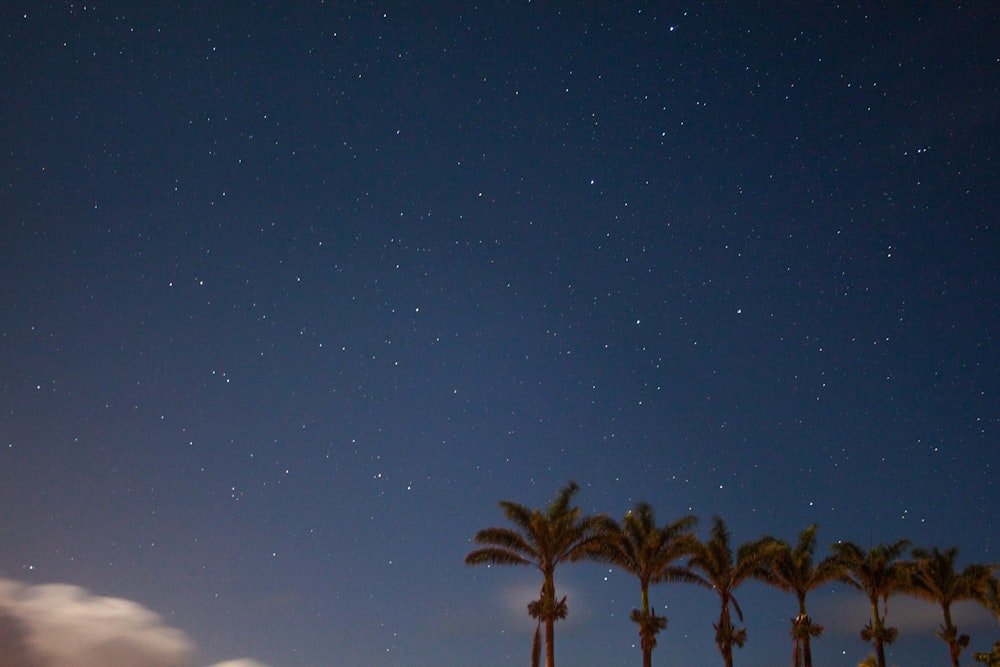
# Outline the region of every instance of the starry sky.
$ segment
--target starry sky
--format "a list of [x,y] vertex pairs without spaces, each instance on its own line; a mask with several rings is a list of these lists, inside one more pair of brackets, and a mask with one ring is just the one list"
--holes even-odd
[[[498,499],[543,507],[570,478],[580,482],[579,506],[619,518],[639,499],[651,502],[663,523],[694,512],[704,535],[714,514],[728,521],[736,544],[770,534],[789,540],[815,521],[822,546],[841,540],[959,547],[962,563],[1000,560],[996,541],[1000,420],[1000,12],[993,3],[911,2],[888,9],[845,3],[372,3],[368,2],[134,3],[96,1],[0,5],[0,577],[9,616],[20,598],[85,608],[113,599],[180,643],[175,664],[202,665],[246,656],[269,666],[526,664],[534,625],[524,609],[541,584],[534,570],[465,567],[476,530],[504,523]],[[557,659],[564,664],[632,665],[641,659],[629,612],[639,601],[635,579],[586,562],[556,571],[571,614],[556,627]],[[663,665],[715,663],[713,592],[675,585],[653,588],[652,601],[670,620],[653,659]],[[763,667],[787,660],[793,599],[753,583],[740,590],[750,637],[736,664]],[[870,650],[856,635],[866,620],[862,595],[835,585],[815,593],[813,615],[828,631],[813,647],[818,661],[852,666]],[[889,661],[915,665],[928,650],[946,656],[934,607],[894,598],[889,615],[902,630]],[[988,648],[998,633],[995,618],[973,608],[959,611],[976,651]]]

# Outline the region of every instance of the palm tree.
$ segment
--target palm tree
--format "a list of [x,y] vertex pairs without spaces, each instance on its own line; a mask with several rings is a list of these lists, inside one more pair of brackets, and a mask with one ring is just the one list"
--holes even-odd
[[685,565],[677,565],[676,561],[693,554],[698,540],[691,531],[698,521],[694,515],[684,517],[662,527],[657,527],[653,510],[649,503],[637,503],[634,510],[627,513],[621,526],[615,523],[609,536],[597,558],[615,565],[634,575],[639,579],[641,592],[641,608],[632,610],[631,619],[639,628],[644,667],[651,667],[651,652],[657,644],[656,635],[667,626],[667,618],[656,615],[649,603],[649,584],[667,581],[697,581],[696,576]]
[[[848,572],[841,579],[866,594],[870,602],[872,619],[861,633],[862,640],[873,643],[877,660],[877,667],[886,667],[884,645],[893,643],[898,633],[897,628],[885,627],[885,617],[888,597],[904,590],[907,584],[907,564],[899,559],[909,546],[909,541],[901,540],[889,545],[881,544],[866,551],[851,542],[843,542],[833,545],[834,555]],[[880,598],[883,602],[883,611],[880,616],[878,605]]]
[[764,576],[766,562],[773,544],[772,540],[764,539],[742,545],[738,548],[735,561],[729,544],[730,536],[722,519],[715,516],[709,542],[697,542],[694,555],[688,565],[702,573],[695,578],[699,583],[716,591],[720,598],[721,606],[719,622],[713,625],[716,631],[716,643],[727,667],[733,667],[733,646],[742,647],[746,640],[747,634],[746,628],[736,628],[731,619],[730,606],[742,623],[743,615],[734,595],[736,588],[748,578]]
[[468,553],[464,562],[469,565],[517,565],[534,566],[542,573],[543,581],[539,599],[528,605],[529,614],[545,624],[546,667],[554,667],[554,622],[567,614],[566,596],[557,601],[555,594],[554,572],[557,565],[566,561],[576,561],[596,549],[606,533],[610,520],[605,515],[582,516],[579,507],[571,506],[572,498],[579,488],[575,482],[571,481],[561,489],[546,510],[532,510],[523,505],[509,501],[500,501],[499,507],[516,528],[496,527],[482,529],[476,533],[474,540],[477,544],[488,545]]
[[936,546],[930,551],[922,549],[913,549],[912,554],[914,560],[907,593],[940,604],[944,618],[944,623],[938,636],[948,644],[952,667],[959,667],[959,657],[963,649],[967,647],[970,639],[968,635],[959,635],[957,627],[953,624],[951,614],[951,605],[956,602],[967,600],[983,600],[991,573],[989,566],[977,564],[968,565],[959,574],[954,567],[959,548],[953,547],[941,553]]
[[782,541],[773,541],[764,579],[767,583],[783,591],[794,594],[798,602],[798,615],[791,619],[791,632],[794,643],[794,667],[812,667],[811,638],[820,636],[824,629],[822,625],[813,622],[806,612],[806,594],[826,583],[844,576],[844,567],[833,557],[827,557],[814,565],[817,525],[811,525],[800,533],[798,543],[794,548]]

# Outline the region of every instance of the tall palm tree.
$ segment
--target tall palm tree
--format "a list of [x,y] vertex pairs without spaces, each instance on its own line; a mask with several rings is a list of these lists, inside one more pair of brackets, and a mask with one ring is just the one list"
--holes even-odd
[[798,615],[791,619],[791,632],[794,644],[794,667],[812,667],[811,638],[820,636],[824,629],[822,625],[813,622],[806,612],[806,594],[826,583],[843,576],[844,568],[832,555],[814,564],[817,525],[811,525],[800,533],[798,542],[794,548],[782,541],[773,541],[764,579],[767,583],[781,590],[795,595],[798,603]]
[[557,495],[545,511],[538,509],[532,510],[523,505],[510,501],[500,501],[499,507],[516,528],[494,527],[479,530],[473,539],[477,544],[488,545],[468,553],[464,562],[469,565],[515,565],[534,566],[542,573],[543,581],[539,599],[528,604],[529,614],[545,624],[545,667],[554,667],[554,622],[567,614],[566,596],[557,601],[555,593],[554,572],[557,565],[563,562],[578,560],[596,549],[608,530],[610,520],[604,515],[582,516],[579,508],[570,504],[579,487],[571,480]]
[[699,583],[716,591],[721,603],[719,622],[713,625],[716,631],[716,643],[727,667],[733,667],[733,646],[742,647],[746,640],[747,633],[746,628],[736,628],[732,621],[730,607],[736,612],[738,618],[742,623],[743,615],[734,594],[738,586],[750,577],[764,577],[765,567],[772,545],[772,540],[764,539],[741,545],[737,551],[735,561],[730,546],[730,535],[722,519],[714,517],[710,540],[696,544],[695,555],[689,560],[689,566],[700,572],[696,577]]
[[[850,542],[836,543],[832,548],[835,556],[847,571],[841,580],[866,594],[870,603],[872,619],[861,633],[862,640],[873,643],[878,667],[886,667],[884,646],[894,641],[899,631],[884,624],[888,598],[892,595],[903,591],[907,584],[908,564],[899,559],[909,546],[908,540],[901,540],[889,545],[880,544],[867,551]],[[883,611],[880,615],[878,601],[883,601]]]
[[959,667],[959,657],[963,649],[967,647],[970,639],[968,635],[959,635],[957,627],[952,623],[951,604],[966,600],[983,600],[992,573],[988,566],[977,564],[969,564],[959,574],[954,567],[959,548],[954,547],[942,552],[935,546],[931,551],[913,548],[912,554],[914,561],[907,593],[940,604],[945,621],[937,635],[948,644],[952,667]]
[[696,577],[687,566],[676,564],[680,559],[693,555],[698,540],[692,531],[698,520],[694,515],[686,516],[662,527],[657,527],[653,510],[649,504],[642,502],[626,515],[621,526],[615,523],[598,557],[601,561],[610,562],[639,578],[641,594],[641,609],[633,609],[631,619],[639,628],[644,667],[651,667],[651,654],[657,643],[655,636],[667,626],[667,618],[656,614],[649,604],[649,588],[651,584],[669,581],[697,581]]

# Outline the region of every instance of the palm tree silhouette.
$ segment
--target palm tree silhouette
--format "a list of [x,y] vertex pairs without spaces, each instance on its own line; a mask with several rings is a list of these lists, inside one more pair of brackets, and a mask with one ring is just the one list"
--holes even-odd
[[[867,551],[850,542],[836,543],[832,548],[835,556],[847,571],[841,580],[865,593],[869,600],[872,618],[868,625],[861,631],[861,637],[864,641],[873,643],[878,667],[886,667],[885,645],[894,642],[898,633],[897,629],[884,625],[888,598],[892,595],[903,591],[906,587],[908,565],[899,558],[909,546],[908,540],[901,540],[889,545],[880,544]],[[878,603],[881,598],[884,609],[880,615]]]
[[529,615],[545,624],[545,667],[554,667],[554,621],[566,617],[568,609],[565,596],[558,601],[555,594],[554,572],[557,565],[566,561],[576,561],[597,549],[612,522],[604,515],[582,516],[579,508],[570,504],[579,487],[575,482],[571,481],[561,489],[546,510],[532,510],[523,505],[510,501],[500,501],[499,507],[516,528],[496,527],[482,529],[475,534],[474,541],[478,544],[489,545],[466,554],[465,563],[469,565],[522,565],[535,567],[544,575],[539,599],[528,604]]
[[734,594],[737,587],[750,577],[764,577],[765,566],[773,541],[766,539],[744,544],[738,548],[735,561],[729,544],[730,536],[723,520],[715,516],[711,532],[711,539],[707,542],[699,542],[696,546],[694,557],[688,562],[691,567],[701,572],[697,577],[699,583],[716,591],[720,598],[721,606],[719,622],[713,625],[716,631],[716,643],[727,667],[733,667],[733,646],[742,647],[746,640],[747,634],[746,628],[736,628],[732,621],[730,607],[735,611],[739,620],[743,622],[743,615]]
[[693,555],[697,544],[697,537],[691,532],[698,519],[692,515],[684,517],[662,527],[657,527],[653,509],[648,503],[641,502],[636,505],[633,511],[627,513],[621,526],[615,523],[598,556],[599,560],[612,563],[639,578],[641,594],[641,607],[632,610],[631,619],[639,628],[644,667],[651,667],[651,653],[657,644],[656,635],[666,627],[668,618],[656,615],[649,603],[649,590],[650,584],[672,581],[698,582],[697,578],[686,565],[677,564],[678,560]]
[[951,604],[966,600],[983,600],[992,573],[988,566],[977,564],[969,564],[959,574],[954,567],[959,548],[953,547],[943,552],[936,547],[929,551],[917,548],[912,551],[914,561],[907,593],[940,604],[945,621],[937,635],[948,644],[952,667],[959,667],[959,657],[963,649],[967,647],[970,639],[968,635],[959,635],[957,627],[952,623]]
[[826,583],[842,577],[845,569],[834,557],[830,556],[814,564],[817,525],[811,525],[800,533],[798,542],[794,548],[782,541],[774,540],[763,579],[769,584],[781,590],[795,595],[798,603],[798,615],[791,619],[791,632],[794,644],[793,655],[793,667],[812,667],[811,638],[820,636],[824,629],[822,625],[813,622],[806,612],[806,594]]

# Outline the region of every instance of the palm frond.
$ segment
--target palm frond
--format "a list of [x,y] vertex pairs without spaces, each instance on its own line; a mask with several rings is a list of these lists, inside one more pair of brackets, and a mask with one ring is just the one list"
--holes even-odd
[[538,554],[536,549],[526,536],[512,529],[503,527],[492,527],[478,531],[474,537],[474,542],[478,544],[494,546],[514,552],[531,559],[537,559]]
[[737,615],[738,619],[742,622],[744,619],[742,611],[735,597],[731,596],[729,601]]
[[530,533],[533,529],[536,516],[539,512],[528,508],[521,504],[510,501],[503,500],[498,503],[504,515],[521,530]]
[[497,547],[490,547],[476,550],[475,550],[466,555],[465,560],[465,564],[470,565],[478,565],[482,564],[491,565],[518,565],[527,566],[534,565],[534,562],[516,553]]
[[561,488],[558,492],[555,498],[548,508],[548,516],[552,518],[564,516],[571,511],[570,506],[573,497],[579,489],[578,485],[575,481],[570,480],[567,485]]
[[688,583],[700,585],[704,585],[704,580],[685,566],[668,566],[661,570],[659,576],[653,578],[650,583]]

